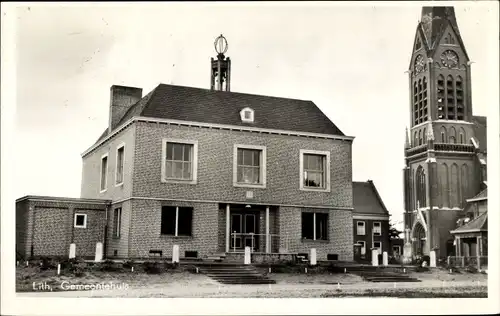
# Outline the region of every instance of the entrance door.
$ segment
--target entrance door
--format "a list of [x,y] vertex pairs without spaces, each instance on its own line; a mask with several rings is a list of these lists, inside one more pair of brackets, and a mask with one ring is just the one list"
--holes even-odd
[[231,250],[241,250],[245,247],[251,247],[254,251],[258,246],[258,236],[254,235],[258,233],[257,217],[255,213],[231,212]]

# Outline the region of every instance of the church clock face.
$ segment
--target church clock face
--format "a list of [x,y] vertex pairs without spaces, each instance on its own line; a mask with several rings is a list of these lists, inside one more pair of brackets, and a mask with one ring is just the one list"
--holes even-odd
[[454,51],[450,50],[445,50],[441,55],[441,61],[443,65],[449,68],[453,68],[457,66],[458,64],[458,57],[456,53]]
[[418,55],[415,60],[415,63],[414,68],[417,74],[424,70],[425,64],[425,63],[424,59],[422,55]]

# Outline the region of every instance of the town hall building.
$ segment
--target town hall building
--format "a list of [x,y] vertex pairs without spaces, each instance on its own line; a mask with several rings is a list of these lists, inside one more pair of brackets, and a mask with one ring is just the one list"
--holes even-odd
[[483,203],[479,212],[476,203],[486,201],[486,117],[474,116],[471,93],[471,62],[460,34],[453,7],[423,7],[420,21],[417,26],[409,68],[410,114],[410,129],[406,132],[404,177],[406,242],[410,246],[411,256],[428,255],[433,249],[439,257],[464,255],[464,249],[470,250],[472,246],[474,250],[466,252],[472,256],[481,256],[485,254],[486,235],[487,203]]

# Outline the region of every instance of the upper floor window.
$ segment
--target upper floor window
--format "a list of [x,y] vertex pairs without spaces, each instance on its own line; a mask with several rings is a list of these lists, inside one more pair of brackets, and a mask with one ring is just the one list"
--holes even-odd
[[416,194],[416,208],[421,208],[426,206],[426,185],[425,172],[424,170],[420,165],[417,169],[415,176]]
[[245,122],[254,122],[254,110],[250,108],[246,107],[240,111],[240,116],[242,121]]
[[363,221],[357,221],[357,235],[365,235],[365,222]]
[[380,236],[381,234],[381,222],[374,222],[373,225],[373,235],[376,236]]
[[244,145],[235,145],[234,148],[233,185],[238,186],[265,187],[266,181],[266,146]]
[[77,228],[86,228],[87,224],[87,214],[83,214],[75,213],[74,218],[74,227]]
[[300,152],[300,189],[305,190],[317,190],[330,191],[330,152],[326,151],[302,150]]
[[116,179],[116,183],[114,184],[118,185],[123,184],[124,161],[124,152],[125,148],[124,143],[117,148],[116,161],[116,173],[115,177]]
[[107,187],[107,179],[108,159],[108,154],[106,154],[101,157],[101,161],[100,186],[100,191],[102,192],[106,191]]
[[197,173],[197,141],[175,140],[165,139],[163,142],[162,155],[163,159],[162,168],[162,182],[169,182],[196,183]]

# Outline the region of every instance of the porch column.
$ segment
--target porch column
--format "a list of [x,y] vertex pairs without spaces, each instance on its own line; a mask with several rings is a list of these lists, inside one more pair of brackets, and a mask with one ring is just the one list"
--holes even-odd
[[226,204],[226,243],[225,252],[229,252],[230,246],[230,209],[230,205],[228,204]]
[[477,266],[477,270],[480,271],[480,266],[481,268],[480,261],[480,257],[481,255],[480,250],[481,238],[482,237],[478,236],[476,238],[476,248]]
[[270,253],[270,234],[269,219],[269,215],[270,207],[268,206],[266,206],[266,213],[265,217],[266,233],[266,253]]
[[461,256],[461,241],[460,237],[456,237],[456,256],[459,257]]

